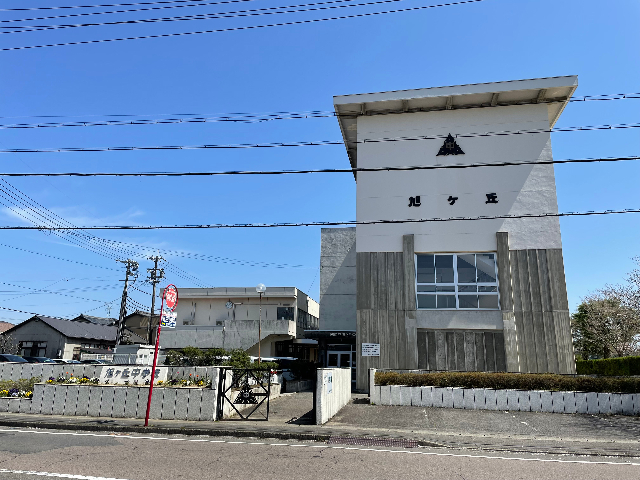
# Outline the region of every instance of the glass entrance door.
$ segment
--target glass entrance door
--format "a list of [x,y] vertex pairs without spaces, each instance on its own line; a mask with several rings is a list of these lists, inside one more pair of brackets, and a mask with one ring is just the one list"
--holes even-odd
[[351,358],[352,352],[341,352],[339,353],[329,353],[328,358],[328,368],[352,368]]

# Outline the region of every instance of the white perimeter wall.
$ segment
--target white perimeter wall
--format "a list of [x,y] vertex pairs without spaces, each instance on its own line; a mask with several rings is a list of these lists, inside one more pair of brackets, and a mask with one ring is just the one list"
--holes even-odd
[[[359,172],[357,179],[357,220],[404,219],[468,217],[532,213],[557,213],[557,201],[553,165],[526,166],[414,171],[406,172]],[[558,217],[542,219],[491,220],[409,224],[361,225],[357,226],[357,252],[402,252],[402,234],[415,234],[415,252],[496,251],[496,231],[509,231],[510,249],[562,248]],[[465,155],[436,156],[443,143],[443,139],[358,144],[358,167],[406,166],[419,165],[488,163],[493,162],[546,160],[552,158],[550,135],[546,133],[466,138],[456,139]],[[423,113],[364,116],[358,118],[358,140],[405,136],[458,134],[539,129],[549,129],[547,105],[525,105]],[[408,208],[409,196],[421,196],[421,206]],[[496,193],[499,204],[485,204],[487,193]],[[446,199],[450,196],[459,197],[453,206]]]
[[344,406],[348,404],[351,398],[351,368],[326,368],[317,370],[316,397],[315,401],[316,421],[316,425],[321,425],[327,422],[341,410]]

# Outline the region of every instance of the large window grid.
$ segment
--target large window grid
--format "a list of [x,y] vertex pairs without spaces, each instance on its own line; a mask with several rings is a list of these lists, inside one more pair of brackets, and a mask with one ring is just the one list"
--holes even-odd
[[463,253],[459,254],[416,254],[416,285],[417,305],[418,309],[458,310],[499,310],[499,302],[496,257],[495,253]]

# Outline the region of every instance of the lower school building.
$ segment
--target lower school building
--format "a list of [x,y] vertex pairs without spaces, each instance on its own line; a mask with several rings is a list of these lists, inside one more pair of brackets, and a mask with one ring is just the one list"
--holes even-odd
[[[367,372],[369,368],[416,369],[435,371],[487,371],[575,373],[575,367],[561,249],[509,249],[509,232],[497,232],[495,251],[474,253],[416,253],[413,234],[403,235],[403,252],[358,252],[354,266],[342,261],[336,268],[331,266],[341,255],[332,239],[338,236],[343,247],[349,235],[355,247],[355,229],[322,229],[322,272],[326,280],[321,296],[321,323],[350,325],[356,333],[353,364],[357,366],[356,386],[360,391],[367,388]],[[327,250],[332,250],[333,256],[326,255]],[[326,305],[327,317],[322,316]]]
[[322,229],[321,237],[320,331],[355,331],[356,389],[368,389],[368,368],[419,369],[434,371],[487,371],[575,373],[555,182],[549,133],[577,86],[577,77],[571,76],[340,96],[333,99],[351,168],[359,168],[356,178],[356,227]]

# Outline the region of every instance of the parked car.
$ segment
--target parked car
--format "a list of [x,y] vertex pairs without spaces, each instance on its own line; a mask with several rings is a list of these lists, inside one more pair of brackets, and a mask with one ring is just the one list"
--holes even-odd
[[29,363],[25,359],[20,356],[7,354],[0,354],[0,362],[4,362],[25,363]]
[[23,357],[27,362],[32,363],[56,363],[51,359],[47,357],[41,357],[25,356]]
[[105,360],[101,360],[95,359],[93,360],[82,360],[80,363],[84,364],[101,365],[111,364],[111,362]]
[[60,364],[80,364],[81,362],[77,360],[63,359],[53,359],[53,362]]

